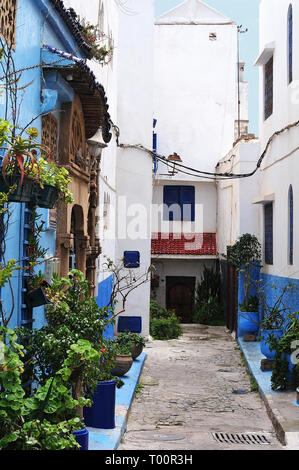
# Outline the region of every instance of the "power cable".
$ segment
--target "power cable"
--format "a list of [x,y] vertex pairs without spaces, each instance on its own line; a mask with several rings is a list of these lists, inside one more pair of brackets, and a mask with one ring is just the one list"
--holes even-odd
[[[269,138],[265,148],[258,160],[255,168],[253,171],[246,173],[231,173],[227,172],[223,173],[217,173],[200,170],[187,166],[177,162],[175,164],[175,169],[180,171],[184,174],[184,171],[178,169],[182,168],[189,171],[194,172],[192,173],[185,173],[194,176],[198,176],[194,174],[195,173],[200,174],[203,179],[204,175],[210,179],[217,180],[226,179],[224,180],[239,178],[247,178],[253,176],[257,172],[261,165],[265,157],[272,142],[276,136],[278,136],[286,131],[299,126],[299,120],[295,122],[284,127],[278,131],[274,132],[270,138]],[[145,147],[141,144],[125,144],[119,143],[120,132],[119,127],[114,124],[110,118],[111,125],[115,132],[116,136],[116,142],[118,147],[123,148],[129,148],[142,150],[147,153],[161,161],[169,166],[170,164],[169,160],[163,155],[161,155]]]

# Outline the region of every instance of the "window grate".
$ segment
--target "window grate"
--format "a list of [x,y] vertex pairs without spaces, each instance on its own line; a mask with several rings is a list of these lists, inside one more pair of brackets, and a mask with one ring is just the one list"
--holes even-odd
[[231,444],[254,445],[269,445],[270,443],[269,439],[263,434],[249,433],[243,434],[245,433],[232,433],[216,432],[211,434],[217,442],[227,444]]

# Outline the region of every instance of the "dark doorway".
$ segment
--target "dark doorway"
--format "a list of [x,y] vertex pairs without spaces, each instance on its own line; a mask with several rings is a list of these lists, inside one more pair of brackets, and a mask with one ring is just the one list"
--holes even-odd
[[194,314],[194,301],[196,277],[166,277],[166,305],[167,309],[173,309],[178,317],[182,323],[192,323],[193,318]]

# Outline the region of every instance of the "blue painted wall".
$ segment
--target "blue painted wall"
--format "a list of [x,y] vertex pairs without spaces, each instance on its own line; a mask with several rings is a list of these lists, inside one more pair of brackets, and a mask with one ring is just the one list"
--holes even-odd
[[[97,305],[100,307],[104,307],[108,305],[110,301],[111,294],[113,286],[113,275],[111,275],[103,281],[102,282],[98,284],[98,294],[96,298]],[[104,337],[107,339],[113,339],[114,337],[114,327],[111,323],[105,330]]]
[[[69,53],[73,53],[81,58],[86,57],[78,50],[78,46],[72,34],[61,17],[48,0],[19,0],[17,12],[16,43],[14,58],[17,70],[27,68],[23,72],[18,87],[31,83],[25,90],[19,93],[19,101],[21,105],[18,126],[22,128],[32,121],[31,127],[36,127],[41,135],[41,89],[44,82],[40,68],[43,44],[47,44]],[[24,255],[23,246],[25,233],[24,228],[25,204],[10,203],[11,217],[7,240],[6,260],[11,259],[22,259]],[[3,287],[1,294],[5,309],[9,312],[14,301],[15,307],[13,317],[10,324],[11,328],[21,324],[22,292],[22,272],[16,272],[12,279],[12,283],[14,294],[13,300],[9,288]],[[55,231],[49,229],[48,223],[49,211],[45,209],[39,209],[42,219],[46,221],[46,231],[41,238],[41,246],[48,248],[48,256],[55,254]],[[42,307],[33,309],[34,327],[40,327],[45,323],[44,314],[44,309]],[[58,97],[54,113],[59,119],[59,112],[62,100],[65,101],[65,97]],[[5,104],[3,98],[0,102],[0,117],[4,118]],[[37,269],[43,270],[42,266]]]

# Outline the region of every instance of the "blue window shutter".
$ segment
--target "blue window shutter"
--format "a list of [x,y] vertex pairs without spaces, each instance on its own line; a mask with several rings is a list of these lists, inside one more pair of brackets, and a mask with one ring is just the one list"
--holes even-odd
[[273,203],[269,203],[271,204],[266,204],[264,207],[264,215],[265,235],[265,263],[268,264],[272,265],[273,263]]
[[293,191],[292,186],[290,186],[289,191],[289,264],[293,265],[293,243],[294,245],[293,230],[294,215],[293,206]]
[[136,268],[140,267],[140,253],[137,251],[125,251],[124,254],[124,267],[129,268]]
[[191,186],[182,186],[181,189],[181,202],[182,216],[182,220],[190,221],[194,221],[195,219],[195,187]]
[[[181,220],[181,212],[180,208],[181,204],[180,197],[180,187],[178,186],[164,186],[163,202],[166,207],[164,207],[164,212],[163,219],[165,220],[174,221]],[[166,209],[169,208],[175,204],[175,208],[174,206],[170,212]]]

